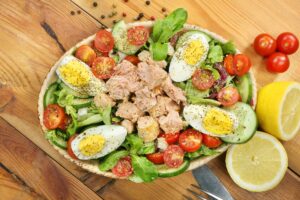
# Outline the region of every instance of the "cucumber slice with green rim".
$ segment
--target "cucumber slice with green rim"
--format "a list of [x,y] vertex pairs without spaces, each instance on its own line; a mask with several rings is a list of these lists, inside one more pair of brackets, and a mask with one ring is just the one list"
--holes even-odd
[[83,94],[76,91],[72,89],[62,82],[60,84],[61,88],[65,89],[66,90],[68,94],[72,94],[74,96],[78,98],[88,98],[89,96],[90,95]]
[[140,48],[142,46],[138,46],[132,45],[128,42],[127,37],[127,30],[125,22],[122,20],[115,24],[112,30],[112,34],[115,41],[115,47],[120,51],[128,55],[132,55],[136,53]]
[[195,34],[200,34],[204,35],[207,40],[207,42],[211,41],[211,37],[204,33],[200,31],[194,30],[190,31],[189,31],[185,33],[180,37],[179,38],[176,44],[176,49],[180,48],[187,39],[191,36]]
[[78,128],[81,127],[87,126],[89,125],[98,123],[103,121],[103,119],[101,115],[100,114],[96,114],[82,121],[78,122],[77,128],[78,126]]
[[158,176],[161,177],[169,177],[176,176],[186,171],[188,168],[190,164],[190,161],[186,160],[184,160],[184,161],[181,166],[180,166],[177,168],[170,168],[165,165],[156,165],[158,170]]
[[72,104],[73,107],[77,109],[91,106],[92,101],[93,103],[93,98],[88,98],[86,99],[73,99]]
[[249,103],[251,102],[253,90],[252,85],[251,78],[249,73],[246,74],[240,77],[237,77],[236,83],[237,87],[242,99],[242,102],[250,104]]
[[251,139],[251,137],[255,134],[258,125],[256,115],[254,111],[251,106],[245,103],[239,102],[234,105],[230,107],[226,108],[226,110],[236,115],[237,119],[239,120],[238,122],[238,126],[235,131],[234,134],[226,136],[226,137],[219,138],[225,142],[235,144],[244,143]]
[[65,149],[67,149],[67,141],[66,141],[62,138],[57,135],[55,130],[54,130],[47,132],[46,137],[46,138],[52,142],[50,143],[52,143],[60,148]]
[[221,103],[220,102],[213,99],[209,99],[199,98],[197,100],[193,100],[193,102],[191,103],[196,104],[206,104],[216,106],[221,106]]
[[43,104],[45,108],[47,105],[56,103],[57,98],[54,94],[58,87],[58,83],[55,82],[51,84],[47,89],[44,96],[44,99]]

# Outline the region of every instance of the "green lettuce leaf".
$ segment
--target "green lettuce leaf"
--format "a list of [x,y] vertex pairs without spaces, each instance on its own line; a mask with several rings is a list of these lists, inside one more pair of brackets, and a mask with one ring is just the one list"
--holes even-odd
[[131,155],[133,170],[134,170],[134,174],[141,178],[144,182],[150,182],[154,180],[158,177],[158,172],[156,166],[145,157],[140,157],[136,155]]
[[125,150],[120,150],[122,151],[115,151],[106,156],[103,161],[101,161],[99,165],[99,169],[102,171],[107,171],[111,169],[116,165],[119,160],[120,159],[129,155],[129,152]]

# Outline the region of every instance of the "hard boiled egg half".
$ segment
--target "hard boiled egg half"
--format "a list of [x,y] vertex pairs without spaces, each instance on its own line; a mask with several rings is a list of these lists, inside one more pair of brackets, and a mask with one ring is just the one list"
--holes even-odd
[[209,45],[207,36],[200,32],[196,32],[193,34],[189,34],[188,37],[180,36],[185,38],[183,42],[177,49],[175,53],[172,58],[169,69],[169,73],[172,80],[176,82],[180,82],[190,79],[193,74],[197,66],[198,66],[206,59],[209,49]]
[[75,57],[73,56],[65,56],[59,64],[58,69],[57,67],[56,72],[60,79],[68,86],[81,94],[91,96],[95,96],[97,93],[106,91],[105,85],[104,81],[101,80],[95,77],[91,70],[89,66]]
[[218,107],[207,105],[188,105],[186,106],[185,106],[183,111],[183,115],[186,121],[195,129],[203,133],[213,136],[220,137],[224,137],[228,135],[234,134],[235,129],[238,127],[238,120],[236,116],[232,113]]
[[123,126],[115,125],[102,125],[96,127],[90,128],[86,130],[80,134],[72,141],[71,146],[72,149],[77,158],[81,160],[85,160],[96,159],[104,156],[115,150],[123,143],[125,139],[127,134],[127,130]]

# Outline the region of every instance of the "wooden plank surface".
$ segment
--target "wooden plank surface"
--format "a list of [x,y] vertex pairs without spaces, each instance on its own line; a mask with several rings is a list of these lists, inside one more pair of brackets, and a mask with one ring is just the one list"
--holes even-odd
[[[0,124],[0,141],[3,141],[2,134],[9,142],[13,137],[16,142],[23,141],[27,144],[25,148],[20,142],[11,151],[15,151],[15,156],[1,146],[1,160],[14,174],[18,174],[30,187],[35,188],[36,195],[49,198],[64,194],[57,192],[43,180],[38,180],[28,175],[34,172],[24,170],[35,164],[39,175],[47,173],[40,167],[45,165],[63,177],[71,191],[76,190],[73,195],[82,195],[91,192],[91,197],[98,197],[92,190],[105,199],[171,199],[181,199],[187,187],[195,181],[189,172],[174,178],[161,180],[148,184],[136,184],[126,181],[116,181],[88,173],[63,158],[46,141],[40,129],[37,114],[37,99],[41,84],[49,69],[63,53],[66,50],[82,39],[96,32],[102,25],[111,26],[113,21],[121,19],[124,11],[126,15],[125,20],[131,23],[139,13],[143,12],[146,16],[142,20],[148,19],[152,16],[159,18],[163,17],[162,6],[167,9],[167,13],[178,7],[185,7],[189,13],[189,23],[196,24],[222,35],[226,38],[234,40],[238,48],[250,56],[254,66],[254,71],[259,87],[276,80],[300,80],[300,52],[290,56],[291,67],[287,73],[275,75],[266,72],[262,58],[256,55],[251,46],[251,42],[258,33],[269,32],[275,36],[284,31],[300,33],[299,20],[300,1],[295,0],[277,1],[270,0],[262,1],[226,1],[172,0],[172,2],[165,0],[152,0],[150,6],[146,6],[144,0],[129,0],[127,4],[122,0],[75,0],[71,1],[45,0],[38,1],[32,0],[14,0],[8,1],[0,0]],[[283,199],[292,199],[300,195],[299,177],[290,170],[280,185],[272,191],[264,193],[250,193],[236,186],[229,177],[224,166],[224,157],[212,161],[209,165],[236,199]],[[295,139],[284,144],[289,156],[289,167],[299,175],[300,171],[299,153],[300,141],[300,133]],[[5,175],[5,179],[0,177],[0,195],[4,187],[7,194],[10,187],[19,192],[24,199],[34,197],[35,193],[22,192],[22,187],[16,183],[0,168],[1,176]],[[37,153],[39,159],[47,164],[39,166],[36,162],[28,163],[28,157],[17,156],[20,150]],[[15,165],[14,161],[19,159],[23,160],[24,168]],[[13,132],[12,136],[2,131],[3,125]],[[119,12],[112,18],[107,17],[113,10]],[[98,2],[98,7],[93,7],[93,2]],[[46,186],[44,190],[37,183]],[[71,11],[75,11],[75,15],[70,15]],[[105,15],[106,19],[101,19],[101,15]],[[112,8],[114,3],[117,8]]]

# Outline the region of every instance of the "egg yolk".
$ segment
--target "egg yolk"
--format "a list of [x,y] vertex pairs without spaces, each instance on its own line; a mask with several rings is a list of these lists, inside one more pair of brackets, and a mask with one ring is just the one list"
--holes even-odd
[[82,154],[86,156],[92,156],[99,152],[103,149],[105,141],[105,139],[103,136],[94,134],[95,135],[89,135],[82,139],[79,144],[79,149]]
[[183,55],[184,59],[185,62],[190,65],[196,65],[197,63],[203,55],[205,51],[205,50],[204,46],[200,40],[194,40],[196,41],[191,41],[186,48]]
[[214,134],[222,135],[225,134],[229,134],[233,132],[233,122],[231,119],[227,114],[216,109],[210,109],[206,114],[203,119],[203,127],[208,131]]
[[74,60],[60,67],[59,70],[60,74],[65,81],[74,86],[84,86],[88,84],[90,80],[90,75],[88,71],[80,62]]

